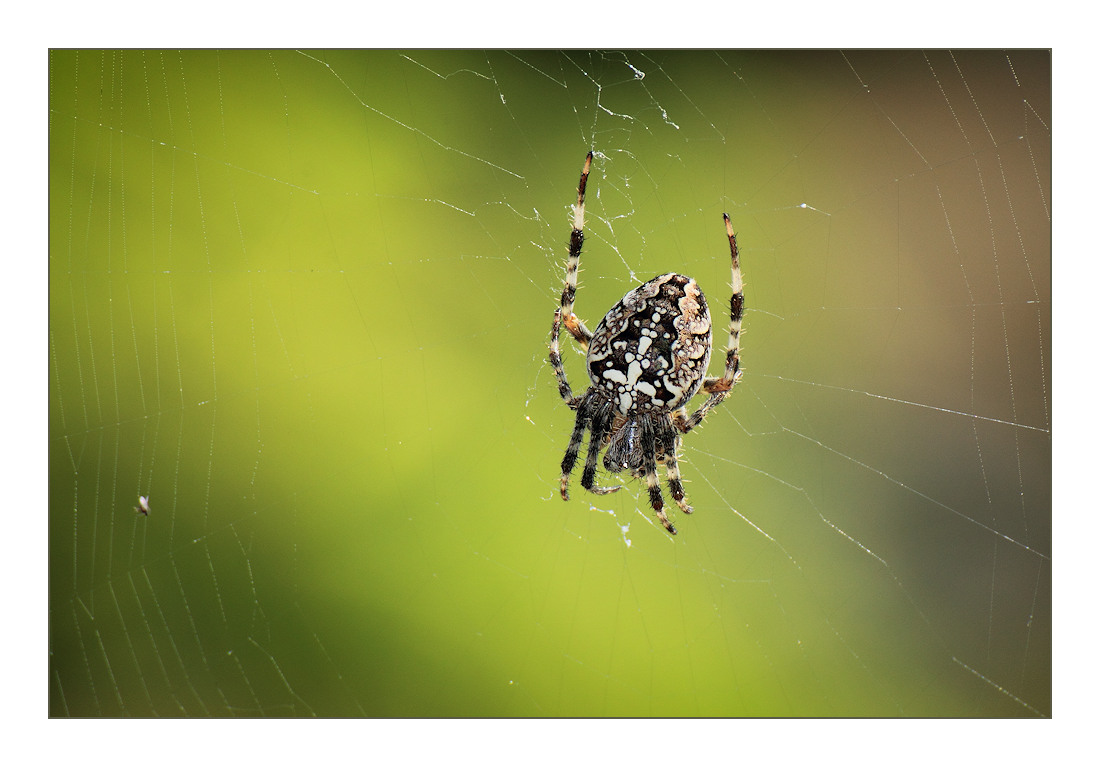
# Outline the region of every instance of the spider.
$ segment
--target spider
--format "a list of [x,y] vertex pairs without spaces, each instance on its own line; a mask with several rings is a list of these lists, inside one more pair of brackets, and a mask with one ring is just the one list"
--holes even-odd
[[[670,534],[678,532],[666,515],[656,468],[659,463],[666,467],[669,492],[683,513],[690,514],[676,457],[684,434],[696,427],[716,405],[722,402],[741,377],[739,343],[743,310],[743,289],[736,239],[728,214],[723,215],[731,253],[732,269],[729,336],[724,375],[705,378],[712,347],[711,323],[704,295],[694,279],[675,273],[661,274],[627,293],[602,319],[592,333],[573,312],[584,225],[585,190],[594,154],[588,152],[579,181],[561,305],[554,312],[549,359],[556,376],[561,397],[576,414],[575,425],[561,465],[560,491],[563,500],[569,500],[568,485],[586,431],[591,432],[580,485],[590,492],[601,495],[620,490],[622,485],[603,487],[596,484],[598,453],[606,447],[602,465],[608,471],[645,479],[652,508]],[[592,384],[582,396],[574,397],[560,358],[559,339],[562,325],[586,353],[587,371]],[[701,407],[688,417],[686,406],[700,388],[710,395]]]

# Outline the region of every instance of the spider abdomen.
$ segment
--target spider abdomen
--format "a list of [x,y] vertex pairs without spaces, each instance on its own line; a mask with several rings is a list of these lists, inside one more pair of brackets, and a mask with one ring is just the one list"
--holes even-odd
[[655,410],[671,411],[684,406],[699,389],[708,366],[712,344],[711,324],[704,295],[694,279],[670,272],[654,278],[626,294],[602,319],[593,333],[587,353],[587,367],[591,382],[611,399],[619,413],[626,414]]

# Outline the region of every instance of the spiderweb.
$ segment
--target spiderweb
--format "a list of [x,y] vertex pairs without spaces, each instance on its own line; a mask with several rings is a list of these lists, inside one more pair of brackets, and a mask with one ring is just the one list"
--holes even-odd
[[[49,423],[49,712],[55,716],[1049,716],[1051,712],[1051,182],[1050,58],[1047,52],[234,52],[52,51],[49,69],[50,232]],[[595,149],[576,312],[591,326],[633,285],[671,270],[697,278],[718,317],[728,301],[728,254],[721,214],[728,211],[738,233],[747,288],[742,383],[686,442],[681,467],[695,515],[670,514],[681,533],[673,539],[654,520],[638,482],[612,496],[557,497],[558,468],[573,423],[546,361],[550,322],[560,292],[575,183],[587,150]],[[582,357],[570,345],[562,356],[575,390],[586,386]]]

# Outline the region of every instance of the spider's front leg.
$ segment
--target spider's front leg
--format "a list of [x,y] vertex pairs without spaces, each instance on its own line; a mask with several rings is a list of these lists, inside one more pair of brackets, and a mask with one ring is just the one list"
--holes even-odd
[[642,457],[642,474],[646,482],[651,505],[662,524],[670,534],[676,535],[677,531],[664,511],[663,497],[660,488],[660,484],[656,474],[657,456],[657,435],[654,426],[650,420],[644,418],[639,422],[639,438]]
[[577,414],[574,429],[562,463],[562,473],[560,481],[560,490],[563,500],[569,500],[568,489],[569,477],[575,465],[584,432],[590,430],[588,450],[581,481],[582,488],[599,496],[621,490],[621,486],[602,487],[595,484],[596,465],[599,451],[609,429],[612,419],[610,404],[592,396],[593,390],[591,389],[584,397],[578,398]]
[[671,496],[683,513],[692,514],[693,508],[687,502],[682,480],[678,465],[677,454],[680,438],[673,429],[672,423],[668,422],[664,427],[665,432],[662,436],[663,455],[658,458],[658,462],[664,462],[667,473],[667,479]]
[[[623,486],[619,485],[606,487],[596,486],[595,481],[599,452],[610,431],[613,418],[613,405],[609,402],[595,395],[592,399],[591,429],[588,448],[584,470],[581,481],[582,487],[595,494],[602,495],[618,491]],[[589,392],[597,392],[594,386]]]
[[[568,487],[569,477],[574,467],[587,424],[587,408],[582,406],[578,410],[574,428],[564,457],[561,465],[562,473],[560,479],[560,493],[563,500],[569,501]],[[571,404],[572,408],[577,406]]]

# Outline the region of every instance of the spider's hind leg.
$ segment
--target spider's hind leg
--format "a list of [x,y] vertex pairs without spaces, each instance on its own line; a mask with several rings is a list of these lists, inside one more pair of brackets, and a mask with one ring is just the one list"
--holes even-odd
[[[580,402],[580,397],[574,397],[563,366],[560,351],[559,343],[560,329],[562,325],[561,310],[560,308],[555,311],[552,330],[549,360],[557,380],[560,395],[571,409],[577,409]],[[577,436],[578,442],[581,437]]]
[[702,390],[710,395],[702,406],[688,418],[683,407],[673,414],[674,423],[679,432],[686,433],[702,422],[712,408],[721,403],[741,378],[740,355],[740,344],[744,307],[744,288],[739,259],[739,253],[735,234],[728,215],[723,214],[731,255],[731,288],[729,338],[726,355],[726,363],[723,375],[717,378],[705,377]]
[[561,322],[582,348],[586,351],[593,334],[576,315],[573,310],[577,286],[580,257],[584,238],[585,192],[593,158],[593,154],[589,151],[579,180],[577,203],[573,208],[574,216],[566,267],[566,276],[561,298],[560,314]]
[[574,398],[562,363],[559,340],[563,326],[585,352],[593,335],[573,311],[577,288],[579,265],[584,236],[583,231],[585,190],[594,155],[589,151],[578,185],[578,192],[566,266],[566,276],[561,296],[560,307],[555,311],[552,329],[549,360],[558,382],[559,392],[570,408],[577,409],[579,398]]

